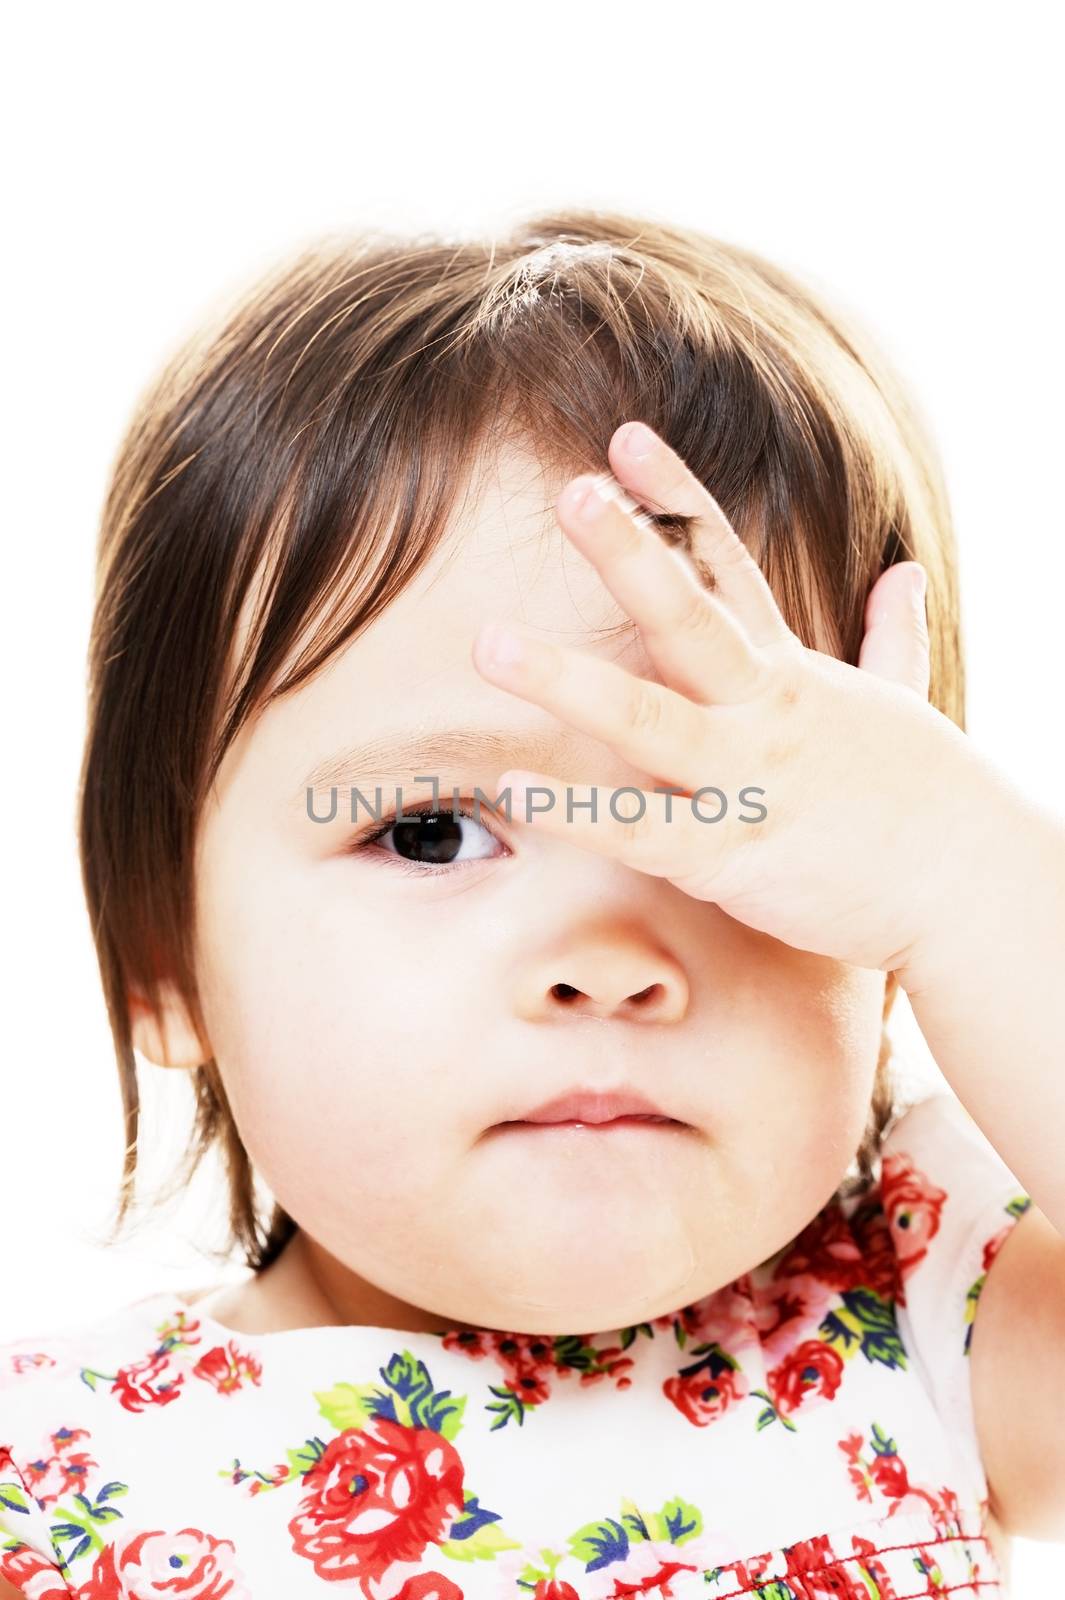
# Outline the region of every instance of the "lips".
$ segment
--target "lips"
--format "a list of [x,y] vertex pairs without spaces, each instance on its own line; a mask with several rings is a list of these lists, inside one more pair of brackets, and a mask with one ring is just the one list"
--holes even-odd
[[676,1124],[659,1106],[638,1091],[600,1091],[579,1089],[555,1097],[515,1120],[516,1125],[565,1123],[574,1122],[597,1125],[619,1121]]

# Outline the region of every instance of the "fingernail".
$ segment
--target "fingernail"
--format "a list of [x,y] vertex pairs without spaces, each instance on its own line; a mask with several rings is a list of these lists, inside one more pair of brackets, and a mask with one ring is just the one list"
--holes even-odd
[[574,514],[582,521],[594,521],[603,510],[605,498],[601,490],[599,480],[595,479],[586,483],[574,496],[571,503]]
[[911,572],[911,580],[912,592],[917,600],[925,599],[927,584],[927,578],[925,570],[920,566],[915,566]]
[[480,642],[483,658],[488,665],[505,667],[518,663],[523,657],[522,641],[515,635],[497,623],[491,623],[486,626],[482,633]]
[[616,504],[629,515],[635,515],[639,510],[637,503],[627,492],[612,474],[608,472],[597,475],[593,481],[589,498],[584,502],[583,513],[587,516],[589,504],[595,499],[600,505],[611,502]]
[[657,439],[653,431],[641,422],[631,422],[622,432],[622,447],[626,455],[634,460],[643,460],[649,457],[656,445]]

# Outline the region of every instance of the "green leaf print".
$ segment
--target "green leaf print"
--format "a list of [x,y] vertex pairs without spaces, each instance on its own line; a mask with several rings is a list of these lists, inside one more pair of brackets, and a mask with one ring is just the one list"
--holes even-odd
[[584,1563],[587,1571],[596,1570],[612,1562],[625,1559],[629,1551],[630,1541],[622,1523],[612,1518],[586,1524],[570,1537],[569,1542],[571,1553]]
[[317,1438],[308,1440],[298,1449],[289,1448],[286,1452],[286,1459],[293,1475],[301,1477],[311,1470],[321,1458],[325,1449],[324,1442]]
[[524,1421],[524,1416],[527,1409],[535,1409],[536,1402],[524,1402],[510,1387],[489,1385],[489,1392],[497,1397],[496,1403],[487,1403],[485,1409],[490,1413],[498,1413],[496,1421],[492,1423],[489,1431],[495,1431],[515,1419],[520,1426]]
[[930,1565],[922,1556],[913,1557],[913,1565],[932,1586],[941,1588],[945,1585],[945,1580],[937,1562],[933,1560]]
[[628,1497],[621,1501],[621,1518],[606,1517],[583,1525],[570,1535],[568,1542],[570,1553],[584,1563],[589,1572],[626,1558],[632,1545],[647,1541],[679,1545],[703,1533],[703,1518],[697,1507],[678,1497],[666,1502],[658,1512],[644,1512]]
[[352,1428],[363,1428],[375,1413],[374,1403],[380,1396],[380,1387],[371,1384],[357,1385],[342,1382],[335,1385],[328,1391],[314,1391],[314,1398],[318,1401],[320,1414],[339,1432]]
[[884,1299],[870,1288],[860,1287],[841,1293],[841,1305],[823,1318],[818,1330],[819,1335],[846,1360],[860,1350],[867,1360],[903,1370],[907,1367],[906,1353],[898,1332],[894,1302]]
[[9,1482],[0,1484],[0,1505],[17,1512],[28,1513],[30,1509],[30,1503],[20,1485]]
[[456,1560],[469,1561],[480,1559],[495,1559],[500,1552],[521,1547],[521,1541],[509,1538],[500,1525],[500,1514],[481,1507],[477,1496],[465,1489],[463,1513],[452,1524],[448,1539],[439,1543],[441,1553]]
[[[691,1538],[695,1537],[703,1531],[703,1520],[701,1512],[693,1505],[678,1498],[667,1502],[660,1513],[654,1514],[650,1519],[652,1539],[666,1538],[674,1544],[680,1544]],[[663,1531],[659,1532],[659,1524]]]
[[750,1390],[752,1396],[764,1399],[767,1403],[766,1407],[759,1413],[756,1424],[756,1431],[761,1431],[775,1421],[779,1421],[789,1431],[798,1432],[797,1424],[789,1417],[778,1410],[771,1396],[766,1391],[755,1389]]
[[74,1540],[78,1542],[59,1560],[64,1576],[68,1576],[68,1563],[92,1550],[98,1552],[105,1548],[105,1543],[92,1524],[104,1523],[123,1514],[118,1508],[105,1504],[108,1499],[127,1494],[128,1486],[118,1481],[110,1481],[99,1490],[93,1501],[82,1492],[75,1494],[74,1499],[82,1515],[68,1506],[55,1505],[54,1516],[65,1519],[51,1522],[50,1533],[57,1555],[60,1542]]
[[608,1372],[611,1357],[604,1358],[604,1353],[594,1345],[584,1341],[577,1335],[560,1335],[553,1338],[552,1345],[552,1358],[554,1366],[559,1369],[566,1368],[583,1373]]
[[708,1371],[716,1378],[724,1370],[740,1371],[739,1362],[733,1357],[717,1341],[695,1345],[689,1353],[693,1356],[707,1357],[706,1363],[695,1363],[681,1370],[686,1374],[698,1369],[699,1365],[705,1364]]
[[654,1331],[650,1323],[644,1322],[637,1325],[632,1325],[620,1330],[619,1343],[621,1350],[625,1351],[634,1343],[638,1333],[642,1333],[653,1339]]
[[[963,1355],[968,1356],[971,1348],[972,1326],[975,1317],[976,1305],[983,1288],[986,1277],[986,1269],[972,1284],[967,1292],[964,1319],[965,1332],[963,1346]],[[1032,1203],[1030,1197],[1022,1193],[1014,1198],[1003,1207],[1003,1213],[1013,1218],[1018,1218],[1028,1210]]]
[[[785,1579],[770,1579],[743,1593],[749,1593],[749,1600],[800,1600],[799,1596]],[[718,1583],[725,1569],[720,1566],[704,1573],[704,1578],[707,1583]]]
[[[386,1366],[379,1369],[385,1384],[355,1384],[340,1381],[326,1391],[312,1391],[322,1417],[340,1434],[350,1430],[363,1430],[375,1417],[382,1417],[406,1427],[431,1429],[452,1443],[460,1431],[467,1398],[434,1389],[427,1366],[407,1350],[393,1354]],[[269,1471],[241,1467],[239,1459],[217,1473],[238,1485],[250,1477],[258,1480],[260,1493],[298,1481],[313,1468],[327,1447],[317,1436],[284,1451],[290,1471],[286,1476],[275,1467]]]
[[379,1369],[385,1385],[338,1383],[329,1391],[315,1391],[321,1415],[341,1432],[349,1428],[363,1428],[373,1416],[385,1416],[403,1425],[431,1428],[452,1443],[461,1429],[466,1397],[453,1397],[450,1390],[435,1392],[428,1369],[420,1359],[407,1350],[392,1356],[387,1366]]

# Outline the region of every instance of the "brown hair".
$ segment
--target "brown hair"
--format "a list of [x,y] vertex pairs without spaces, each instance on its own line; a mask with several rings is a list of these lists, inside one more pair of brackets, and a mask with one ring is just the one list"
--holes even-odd
[[[396,597],[432,555],[483,446],[517,438],[565,476],[604,467],[607,443],[621,422],[642,418],[669,440],[759,557],[790,627],[812,645],[811,579],[841,659],[856,665],[867,591],[890,563],[917,559],[927,570],[932,704],[964,728],[964,692],[953,532],[940,464],[904,386],[863,332],[792,276],[749,251],[693,230],[614,213],[570,209],[526,219],[500,240],[331,236],[284,260],[180,347],[140,398],[112,468],[99,539],[96,600],[89,652],[89,712],[79,800],[79,840],[84,884],[117,1057],[127,1134],[116,1233],[134,1203],[140,1099],[131,1033],[131,996],[154,1008],[162,979],[173,985],[206,1040],[194,973],[194,849],[201,806],[229,746],[249,717],[308,678]],[[185,1185],[210,1148],[219,1146],[228,1181],[230,1242],[256,1271],[275,1258],[297,1227],[277,1203],[264,1228],[255,1206],[254,1177],[213,1058],[194,1069],[195,1118],[188,1153],[165,1197]],[[866,1187],[896,1103],[885,1029],[865,1135],[841,1194]],[[656,516],[664,537],[684,546],[687,518]],[[233,659],[245,602],[254,603],[239,659]],[[315,629],[280,682],[279,673],[312,622]],[[885,1023],[896,987],[888,976]]]

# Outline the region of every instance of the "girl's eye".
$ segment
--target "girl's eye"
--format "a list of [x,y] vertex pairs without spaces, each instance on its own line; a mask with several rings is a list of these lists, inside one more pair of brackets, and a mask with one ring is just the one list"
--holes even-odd
[[[492,831],[475,814],[473,805],[438,809],[430,802],[420,807],[404,808],[403,818],[386,823],[355,842],[350,853],[376,852],[376,847],[397,858],[396,863],[402,870],[423,876],[467,865],[473,861],[491,856],[493,843],[499,843]],[[487,809],[482,802],[480,809],[482,817]]]

